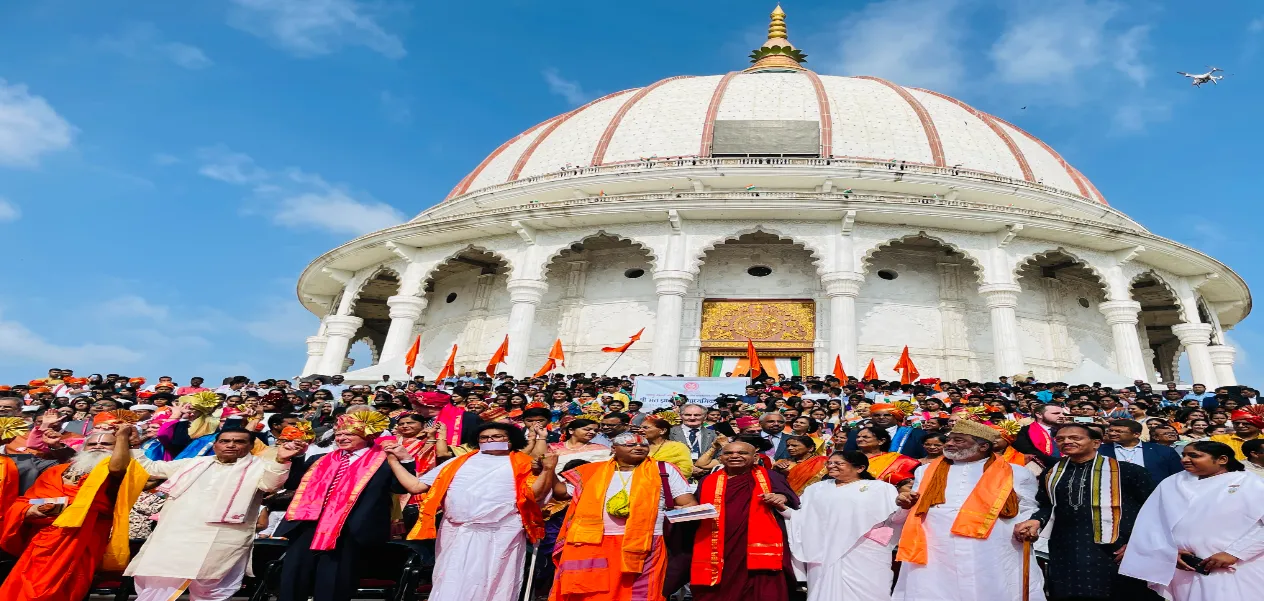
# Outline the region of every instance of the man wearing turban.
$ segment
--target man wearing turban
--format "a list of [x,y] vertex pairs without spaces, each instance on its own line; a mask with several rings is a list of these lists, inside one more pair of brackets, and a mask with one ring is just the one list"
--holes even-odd
[[1241,447],[1246,441],[1261,438],[1261,432],[1264,428],[1264,406],[1258,405],[1250,405],[1247,409],[1237,410],[1231,413],[1230,418],[1233,424],[1234,434],[1213,435],[1209,438],[1213,441],[1224,443],[1233,449],[1238,460],[1243,462],[1246,458]]
[[[387,464],[383,443],[394,445],[393,438],[380,436],[389,426],[389,418],[366,407],[340,416],[335,423],[335,450],[292,466],[287,489],[296,490],[293,499],[274,536],[288,538],[290,542],[282,567],[279,601],[303,601],[314,596],[315,601],[349,601],[359,581],[355,561],[369,549],[390,539],[393,495],[408,493]],[[409,474],[415,474],[414,459],[401,459],[401,468]]]
[[[927,434],[920,429],[902,425],[907,415],[893,404],[885,403],[872,404],[869,410],[869,419],[873,426],[885,429],[891,436],[891,445],[889,450],[917,459],[927,456],[923,444]],[[855,438],[858,430],[853,428],[848,434],[844,450],[851,451],[857,450]]]

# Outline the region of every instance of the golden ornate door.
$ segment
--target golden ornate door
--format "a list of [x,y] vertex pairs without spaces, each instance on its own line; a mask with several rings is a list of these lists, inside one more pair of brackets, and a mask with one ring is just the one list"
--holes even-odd
[[811,300],[790,299],[786,300],[708,299],[702,303],[699,375],[707,376],[714,375],[719,361],[726,357],[746,357],[748,338],[753,342],[761,359],[788,358],[801,375],[812,374],[815,339],[815,302]]

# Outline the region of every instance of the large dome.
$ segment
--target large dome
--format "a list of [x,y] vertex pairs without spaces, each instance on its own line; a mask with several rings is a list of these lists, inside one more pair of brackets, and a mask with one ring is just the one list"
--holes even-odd
[[725,75],[671,77],[646,86],[613,93],[538,124],[499,146],[454,188],[448,198],[573,167],[613,165],[653,158],[663,159],[717,156],[716,123],[819,124],[817,157],[901,161],[911,164],[971,170],[1044,185],[1105,204],[1105,200],[1092,183],[1044,142],[1012,124],[935,91],[903,87],[876,77],[822,76],[807,70],[780,72],[736,72]]

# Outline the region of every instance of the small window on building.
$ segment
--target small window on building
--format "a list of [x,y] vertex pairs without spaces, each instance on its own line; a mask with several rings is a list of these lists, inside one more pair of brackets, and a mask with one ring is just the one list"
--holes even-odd
[[631,268],[624,272],[624,278],[634,279],[642,277],[645,273],[644,269],[636,268]]
[[1090,302],[1086,297],[1081,297],[1077,300],[1079,305],[1084,308],[1090,308]]
[[878,277],[885,280],[893,280],[897,278],[898,274],[895,270],[883,269],[877,272]]
[[454,302],[457,298],[457,293],[453,292],[454,293],[449,293],[446,297],[445,302],[450,304],[450,303]]
[[765,266],[751,266],[747,271],[748,274],[755,277],[764,277],[770,275],[772,272],[772,268]]

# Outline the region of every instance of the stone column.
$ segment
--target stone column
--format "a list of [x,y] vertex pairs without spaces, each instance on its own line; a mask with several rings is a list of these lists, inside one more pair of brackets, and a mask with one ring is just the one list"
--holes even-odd
[[586,272],[591,262],[584,260],[567,261],[566,283],[561,300],[561,314],[558,337],[578,347],[585,286],[586,282]]
[[970,351],[965,318],[965,306],[961,280],[961,267],[960,263],[938,262],[940,300],[939,305],[942,333],[942,345],[945,362],[944,378],[951,381],[960,378],[978,379],[971,372],[970,366],[972,355]]
[[416,324],[427,305],[427,301],[423,298],[413,296],[395,295],[387,299],[391,321],[380,355],[379,364],[391,358],[406,355],[414,339],[413,334]]
[[519,378],[531,375],[526,364],[534,321],[536,308],[548,288],[547,281],[531,279],[512,279],[507,282],[507,289],[512,303],[509,318],[509,354],[505,369],[510,375]]
[[1213,390],[1218,384],[1216,373],[1209,350],[1209,341],[1213,326],[1205,323],[1183,323],[1172,326],[1172,331],[1178,338],[1186,351],[1189,361],[1193,383],[1200,383]]
[[822,283],[829,300],[829,308],[830,312],[829,353],[828,365],[823,373],[831,373],[835,357],[841,357],[845,371],[858,377],[863,373],[864,368],[858,364],[858,325],[856,315],[855,302],[865,278],[857,272],[841,271],[826,273],[822,278]]
[[670,374],[683,373],[679,360],[682,335],[683,313],[683,299],[694,279],[693,274],[687,271],[677,270],[660,270],[653,275],[657,296],[653,348],[650,371],[657,374]]
[[1214,345],[1207,348],[1217,381],[1216,386],[1233,386],[1238,384],[1233,368],[1236,354],[1236,348],[1226,345]]
[[1150,342],[1146,328],[1144,319],[1140,319],[1137,328],[1137,334],[1141,347],[1142,360],[1146,371],[1145,381],[1156,386],[1158,385],[1156,362],[1157,355]]
[[989,308],[994,349],[994,366],[995,374],[982,374],[983,378],[988,381],[1000,375],[1013,376],[1025,372],[1024,361],[1018,339],[1018,325],[1016,313],[1017,297],[1022,288],[1016,284],[997,283],[981,285],[978,290]]
[[1147,374],[1149,370],[1145,367],[1140,341],[1137,332],[1137,326],[1141,309],[1140,303],[1132,300],[1112,300],[1100,304],[1099,309],[1104,315],[1112,330],[1116,363],[1116,368],[1119,373],[1135,380],[1148,381]]
[[307,359],[300,375],[305,376],[318,372],[322,358],[328,342],[328,338],[323,335],[317,335],[306,338],[307,350]]
[[328,375],[342,373],[353,337],[363,324],[363,319],[358,317],[343,315],[332,315],[325,318],[327,343],[317,373]]

